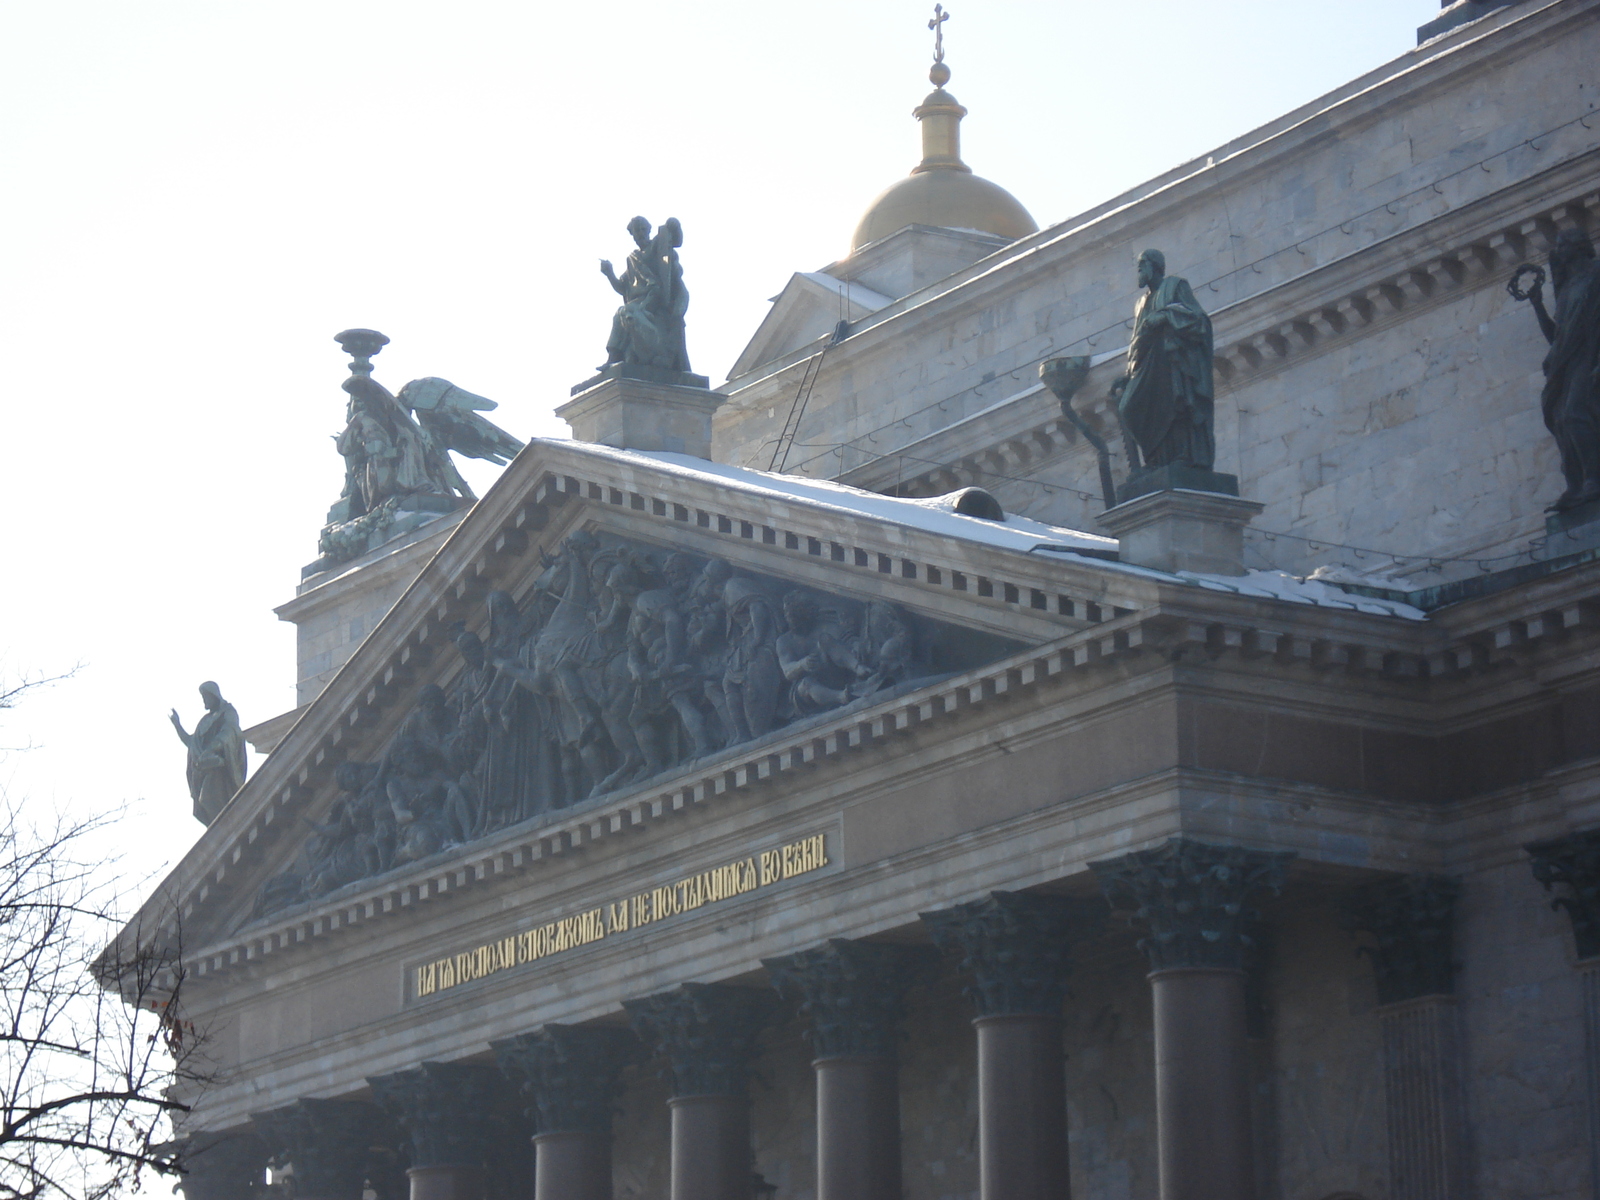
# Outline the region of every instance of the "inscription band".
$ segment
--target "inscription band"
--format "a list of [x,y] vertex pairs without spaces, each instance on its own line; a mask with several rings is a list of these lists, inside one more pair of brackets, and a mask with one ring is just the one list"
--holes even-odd
[[414,996],[419,999],[496,973],[547,958],[712,903],[720,902],[828,866],[825,834],[818,834],[748,857],[557,920],[415,967]]

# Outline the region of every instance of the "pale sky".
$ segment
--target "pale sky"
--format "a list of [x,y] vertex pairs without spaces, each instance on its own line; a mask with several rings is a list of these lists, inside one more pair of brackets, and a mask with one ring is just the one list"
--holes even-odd
[[[332,442],[344,415],[346,362],[331,335],[357,325],[389,334],[376,375],[394,390],[413,377],[440,375],[502,404],[492,418],[519,437],[568,435],[551,410],[600,362],[614,300],[596,260],[625,257],[629,217],[681,218],[693,364],[718,383],[790,274],[837,260],[867,202],[914,166],[931,43],[923,0],[548,4],[485,0],[0,0],[0,365],[6,385],[6,580],[0,592],[0,660],[7,673],[81,671],[4,720],[0,745],[35,744],[0,765],[11,794],[92,812],[126,801],[132,814],[116,840],[129,877],[175,862],[198,835],[167,710],[199,718],[198,683],[215,678],[249,726],[294,706],[294,636],[271,610],[290,598],[343,476]],[[1045,227],[1236,136],[1408,50],[1438,0],[1054,0],[955,0],[946,36],[951,91],[968,107],[963,154],[976,171],[1010,189]],[[480,486],[496,471],[467,468]]]

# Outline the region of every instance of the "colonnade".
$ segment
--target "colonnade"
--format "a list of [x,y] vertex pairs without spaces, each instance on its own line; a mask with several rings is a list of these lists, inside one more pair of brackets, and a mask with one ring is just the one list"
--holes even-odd
[[[816,1077],[816,1195],[819,1200],[901,1200],[899,1069],[895,1050],[908,989],[934,965],[938,951],[926,946],[840,940],[763,962],[774,988],[692,983],[623,1003],[629,1024],[551,1025],[491,1044],[495,1063],[433,1063],[369,1080],[373,1101],[301,1100],[251,1118],[262,1154],[293,1164],[299,1200],[361,1200],[364,1182],[387,1200],[593,1200],[612,1197],[611,1114],[623,1069],[653,1054],[667,1063],[671,1082],[671,1200],[750,1200],[759,1194],[752,1173],[747,1076],[762,1033],[788,997],[808,1022]],[[1107,901],[1139,922],[1152,992],[1158,1163],[1161,1200],[1253,1200],[1258,1188],[1251,1139],[1245,981],[1253,950],[1254,901],[1280,886],[1290,855],[1175,839],[1158,848],[1091,865]],[[976,1011],[979,1175],[982,1200],[1068,1200],[1069,1186],[1062,1014],[1074,944],[1097,933],[1106,918],[1105,901],[1048,894],[996,892],[980,900],[920,915],[938,949],[958,955]],[[1464,1117],[1454,1047],[1452,924],[1457,880],[1419,876],[1380,881],[1347,898],[1347,925],[1371,934],[1384,1033],[1391,1177],[1396,1198],[1450,1200],[1462,1187]],[[252,1193],[232,1155],[214,1154],[212,1175],[186,1182],[187,1200],[239,1200]],[[531,1142],[536,1166],[505,1151]],[[1600,939],[1600,899],[1590,905]]]

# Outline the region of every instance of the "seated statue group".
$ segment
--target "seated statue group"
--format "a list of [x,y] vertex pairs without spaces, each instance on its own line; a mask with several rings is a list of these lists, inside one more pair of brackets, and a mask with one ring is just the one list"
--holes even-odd
[[429,684],[375,763],[345,762],[336,771],[340,796],[290,870],[268,882],[257,897],[256,915],[265,915],[553,810],[625,787],[810,717],[840,708],[931,674],[929,637],[917,638],[912,619],[890,603],[845,600],[738,572],[725,561],[601,539],[579,530],[542,561],[542,572],[521,604],[507,591],[490,592],[482,634],[457,626],[453,640],[460,667],[447,688]]

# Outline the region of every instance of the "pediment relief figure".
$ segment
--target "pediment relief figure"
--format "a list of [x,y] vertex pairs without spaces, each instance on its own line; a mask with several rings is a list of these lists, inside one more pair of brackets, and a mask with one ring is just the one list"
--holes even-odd
[[578,528],[540,559],[540,571],[519,598],[504,590],[488,593],[478,629],[455,626],[444,678],[421,688],[401,725],[370,762],[346,762],[336,772],[338,797],[288,868],[259,889],[251,918],[266,916],[531,819],[644,781],[700,759],[996,659],[1018,648],[1006,639],[911,612],[881,599],[863,601],[775,578],[716,559]]

